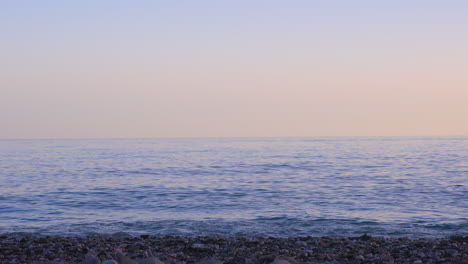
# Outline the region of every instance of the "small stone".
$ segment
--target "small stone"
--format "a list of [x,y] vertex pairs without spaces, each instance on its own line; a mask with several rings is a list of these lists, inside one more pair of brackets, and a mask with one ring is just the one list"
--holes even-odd
[[455,249],[446,249],[445,252],[453,257],[457,256],[458,255],[458,251]]
[[276,258],[272,255],[264,255],[259,257],[258,256],[259,263],[267,263],[271,262]]
[[422,261],[418,259],[418,260],[413,261],[413,264],[417,264],[424,263]]
[[114,260],[105,260],[105,261],[100,264],[119,264]]
[[289,261],[281,259],[277,259],[275,260],[270,264],[291,264]]
[[139,264],[165,264],[158,259],[160,258],[154,257],[150,257],[148,258],[142,259],[137,261],[138,263]]
[[223,264],[223,262],[219,260],[215,259],[204,259],[206,260],[202,260],[196,264]]
[[35,254],[42,254],[44,251],[44,249],[40,247],[36,247],[34,250]]
[[303,251],[299,253],[296,255],[300,258],[303,258],[304,259],[308,257],[308,253],[307,253]]
[[91,250],[85,255],[85,259],[84,263],[87,264],[99,264],[100,262],[99,258],[97,257],[97,253],[95,251]]
[[251,258],[247,258],[244,260],[244,264],[254,264],[255,263]]
[[304,241],[296,241],[296,245],[304,247],[308,246],[306,245],[308,244]]
[[201,243],[196,243],[192,245],[193,248],[200,249],[206,248],[206,245]]
[[137,262],[131,259],[124,255],[122,251],[119,249],[117,250],[115,255],[118,262],[118,263],[123,264],[138,264]]
[[291,264],[290,259],[289,257],[285,256],[277,256],[271,264]]

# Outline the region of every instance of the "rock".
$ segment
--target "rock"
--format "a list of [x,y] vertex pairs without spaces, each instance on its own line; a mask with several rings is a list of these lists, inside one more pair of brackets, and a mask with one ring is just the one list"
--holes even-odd
[[148,257],[150,258],[140,259],[142,260],[137,260],[137,263],[140,264],[164,264],[163,262],[158,259],[160,258],[154,257]]
[[372,236],[369,236],[366,232],[365,234],[359,237],[359,239],[363,240],[364,241],[368,241],[372,239]]
[[446,249],[445,252],[449,255],[453,257],[457,256],[458,255],[458,251],[455,249]]
[[88,250],[90,251],[85,255],[85,259],[83,263],[86,264],[99,264],[101,263],[98,257],[97,256],[96,252],[92,250]]
[[308,246],[307,245],[307,243],[303,241],[299,241],[301,240],[297,241],[296,240],[296,245],[304,247]]
[[300,258],[304,259],[308,257],[309,255],[307,252],[303,251],[299,252],[297,255],[297,257]]
[[275,260],[275,257],[273,255],[269,254],[270,255],[263,255],[258,257],[258,262],[261,263],[269,263]]
[[245,264],[254,264],[255,262],[250,258],[245,258],[244,263]]
[[212,258],[208,259],[201,260],[200,262],[197,262],[197,264],[222,264],[225,262]]
[[115,255],[116,259],[118,263],[119,264],[137,264],[139,263],[131,259],[124,255],[122,251],[119,249],[117,249]]
[[119,264],[114,260],[105,260],[105,261],[100,264]]
[[286,260],[280,259],[276,259],[270,264],[290,264],[292,263]]
[[206,245],[201,243],[196,243],[192,245],[193,248],[200,249],[206,248]]
[[271,264],[291,264],[291,262],[289,261],[293,261],[295,260],[291,258],[286,256],[280,256],[282,255],[278,256],[277,256]]

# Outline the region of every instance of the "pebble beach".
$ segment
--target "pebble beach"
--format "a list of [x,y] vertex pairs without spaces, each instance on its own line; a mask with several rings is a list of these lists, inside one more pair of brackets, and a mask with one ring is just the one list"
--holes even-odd
[[[94,264],[99,263],[138,264],[188,264],[192,263],[205,264],[257,264],[330,263],[383,263],[387,264],[406,263],[416,264],[421,263],[468,263],[468,236],[452,236],[448,238],[426,238],[412,239],[404,237],[377,237],[366,235],[355,237],[297,237],[287,238],[265,237],[225,237],[219,236],[199,237],[165,236],[156,237],[151,235],[131,236],[109,236],[105,235],[81,237],[43,236],[11,236],[1,235],[0,240],[0,263],[75,263]],[[119,259],[118,254],[123,255]]]

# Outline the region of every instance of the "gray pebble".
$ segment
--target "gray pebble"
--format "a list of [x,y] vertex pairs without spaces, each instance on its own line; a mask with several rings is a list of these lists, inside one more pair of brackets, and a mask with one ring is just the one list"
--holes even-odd
[[446,249],[445,252],[453,257],[454,257],[458,255],[458,250],[454,249]]
[[100,264],[119,264],[114,260],[105,260],[105,261]]
[[296,245],[306,247],[307,245],[308,244],[304,241],[296,241]]
[[196,264],[221,264],[225,263],[221,261],[216,259],[204,259],[206,260],[202,260]]
[[154,257],[149,257],[151,258],[140,259],[142,260],[137,260],[138,264],[165,264],[158,259],[160,258]]

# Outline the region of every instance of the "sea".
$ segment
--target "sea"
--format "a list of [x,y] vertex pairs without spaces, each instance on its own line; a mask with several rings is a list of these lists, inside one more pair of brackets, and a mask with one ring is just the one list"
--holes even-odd
[[158,236],[269,236],[274,237],[327,236],[340,237],[368,235],[395,237],[427,238],[468,235],[468,137],[342,137],[324,138],[221,138],[199,139],[90,139],[60,140],[0,140],[0,235],[20,235],[85,236],[89,235],[132,236],[147,234]]

